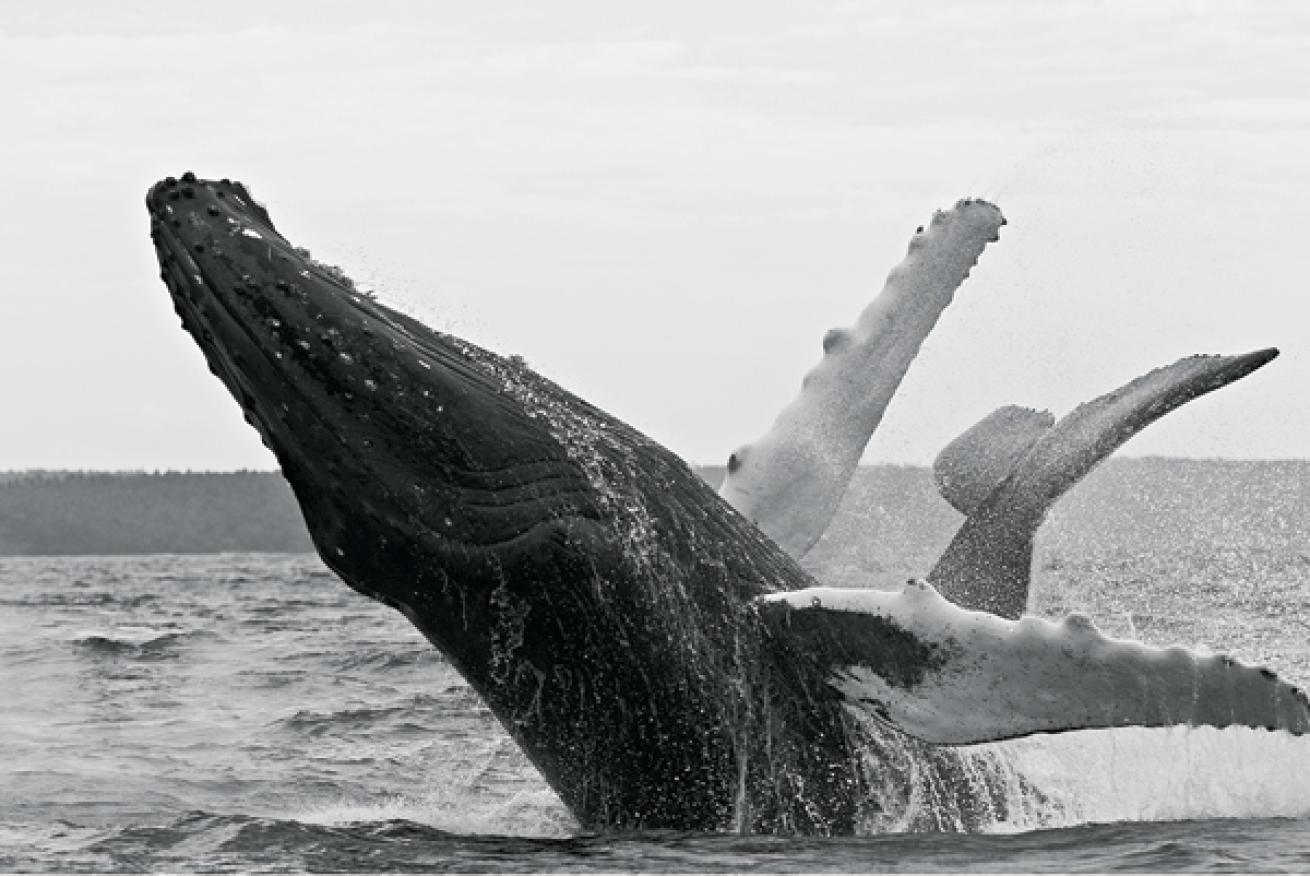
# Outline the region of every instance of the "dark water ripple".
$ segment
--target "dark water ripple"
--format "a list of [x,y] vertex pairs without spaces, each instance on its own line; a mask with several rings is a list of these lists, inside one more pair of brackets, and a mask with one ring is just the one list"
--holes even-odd
[[[194,811],[159,826],[144,825],[93,833],[78,825],[62,821],[46,840],[80,839],[77,849],[61,857],[58,870],[116,872],[202,869],[206,872],[775,872],[1291,872],[1310,864],[1310,831],[1304,824],[1279,820],[1223,821],[1095,826],[1008,836],[896,835],[834,839],[791,837],[750,837],[662,832],[541,838],[459,833],[401,819],[334,825]],[[23,871],[47,869],[39,858],[0,858],[0,867]]]
[[146,659],[175,659],[181,656],[182,650],[191,643],[205,640],[220,643],[225,641],[220,635],[203,630],[193,630],[182,632],[147,632],[146,638],[111,634],[90,634],[74,637],[69,644],[76,650],[90,655],[114,657],[125,656]]

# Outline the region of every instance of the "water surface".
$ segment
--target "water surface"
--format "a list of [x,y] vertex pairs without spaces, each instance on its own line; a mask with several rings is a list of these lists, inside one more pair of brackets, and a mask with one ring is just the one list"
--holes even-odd
[[[830,839],[653,833],[599,836],[584,834],[461,679],[399,614],[353,593],[310,555],[0,558],[0,870],[186,871],[423,870],[627,870],[771,871],[952,870],[1303,870],[1310,867],[1310,742],[1242,728],[1096,731],[1022,740],[981,748],[1042,793],[1014,801],[985,834],[911,833]],[[1109,631],[1163,643],[1209,643],[1251,661],[1269,663],[1299,685],[1309,680],[1310,562],[1295,549],[1266,547],[1251,552],[1182,550],[1123,560],[1067,547],[1041,570],[1035,604],[1044,611],[1087,610]]]

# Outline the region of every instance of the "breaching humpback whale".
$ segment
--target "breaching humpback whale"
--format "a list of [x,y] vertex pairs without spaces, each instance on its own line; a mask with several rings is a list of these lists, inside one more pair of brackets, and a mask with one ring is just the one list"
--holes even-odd
[[896,593],[822,589],[791,557],[715,494],[685,463],[650,439],[523,366],[389,309],[289,243],[242,184],[185,176],[155,184],[146,197],[160,270],[184,326],[280,463],[321,557],[349,586],[402,612],[468,680],[584,827],[840,832],[858,828],[879,775],[867,744],[871,732],[904,734],[931,745],[953,745],[1044,732],[1125,725],[1236,724],[1304,734],[1310,725],[1306,696],[1269,672],[1224,657],[1109,640],[1082,618],[1009,620],[956,607],[921,582]]

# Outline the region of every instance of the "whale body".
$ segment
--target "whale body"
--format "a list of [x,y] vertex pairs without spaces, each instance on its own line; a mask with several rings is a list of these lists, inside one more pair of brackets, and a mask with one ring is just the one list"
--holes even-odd
[[423,324],[378,302],[286,240],[243,184],[185,176],[156,183],[146,198],[161,273],[182,323],[282,466],[321,558],[352,588],[399,610],[439,649],[481,697],[585,828],[847,832],[858,828],[877,796],[879,743],[900,735],[929,748],[1044,732],[1125,725],[1238,724],[1303,734],[1310,725],[1307,698],[1266,670],[1179,649],[1158,649],[1106,639],[1086,619],[1010,621],[956,607],[920,582],[898,593],[827,590],[665,448],[522,365]]

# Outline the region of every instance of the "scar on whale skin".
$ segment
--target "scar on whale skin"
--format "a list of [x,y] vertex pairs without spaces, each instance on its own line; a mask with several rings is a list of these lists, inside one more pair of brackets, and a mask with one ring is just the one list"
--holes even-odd
[[518,363],[426,326],[353,289],[340,274],[291,246],[242,184],[187,176],[154,185],[146,199],[159,267],[183,325],[281,464],[320,556],[351,588],[397,609],[436,646],[470,684],[585,828],[833,833],[853,831],[880,781],[877,754],[863,721],[938,745],[1091,727],[1204,723],[1307,732],[1310,708],[1301,692],[1269,673],[1222,658],[1111,641],[1082,621],[1014,623],[956,607],[923,584],[877,598],[824,591],[791,557],[718,497],[684,462],[645,436]]

